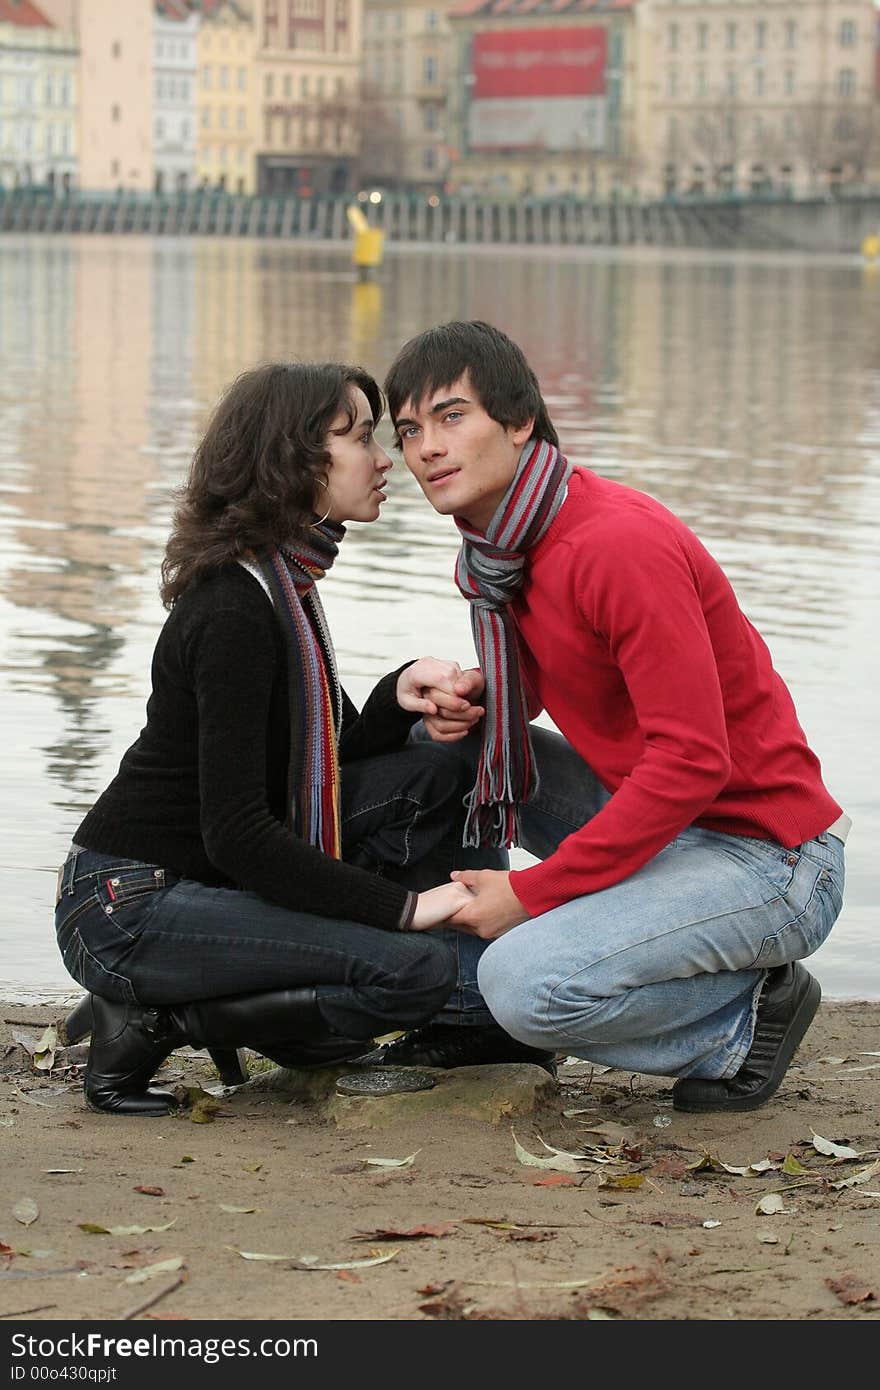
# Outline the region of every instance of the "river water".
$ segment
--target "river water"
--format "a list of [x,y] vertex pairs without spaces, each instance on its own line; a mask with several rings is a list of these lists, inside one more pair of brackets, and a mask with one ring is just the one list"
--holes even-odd
[[[402,248],[388,255],[378,283],[356,284],[346,250],[251,241],[0,237],[0,688],[2,692],[3,830],[0,846],[0,996],[19,999],[54,998],[73,989],[55,949],[52,920],[55,873],[76,825],[141,727],[152,645],[164,615],[157,597],[158,568],[169,523],[171,499],[212,402],[236,372],[261,360],[290,356],[357,360],[380,377],[400,342],[431,323],[462,317],[488,318],[516,338],[535,366],[569,458],[660,498],[693,528],[721,562],[790,687],[830,789],[852,817],[845,912],[813,964],[829,996],[879,999],[880,789],[877,767],[880,591],[880,273],[853,259],[686,253]],[[381,520],[351,529],[339,562],[322,589],[345,683],[357,700],[384,671],[424,651],[473,663],[467,608],[452,587],[455,528],[431,511],[398,461]]]

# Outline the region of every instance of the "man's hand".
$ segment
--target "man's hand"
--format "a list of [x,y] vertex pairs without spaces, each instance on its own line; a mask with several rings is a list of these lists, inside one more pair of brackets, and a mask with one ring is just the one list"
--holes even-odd
[[422,718],[431,740],[441,742],[454,742],[464,739],[485,715],[485,707],[477,703],[485,687],[485,680],[481,671],[477,667],[463,671],[454,681],[451,695],[436,687],[428,688],[425,692],[426,698],[436,705],[436,711],[427,713]]
[[529,917],[510,885],[508,872],[497,870],[462,870],[451,873],[452,881],[470,890],[471,899],[461,906],[451,919],[450,925],[487,940],[494,940],[512,928],[526,921]]
[[438,713],[438,700],[442,700],[443,706],[460,711],[468,707],[469,701],[466,696],[470,683],[465,687],[465,696],[460,696],[455,689],[456,683],[463,682],[469,673],[463,673],[457,662],[426,656],[420,658],[402,671],[397,681],[397,699],[400,707],[408,711],[430,716]]
[[449,882],[418,894],[416,910],[409,930],[425,930],[433,927],[448,925],[456,911],[470,899],[471,894],[464,884]]

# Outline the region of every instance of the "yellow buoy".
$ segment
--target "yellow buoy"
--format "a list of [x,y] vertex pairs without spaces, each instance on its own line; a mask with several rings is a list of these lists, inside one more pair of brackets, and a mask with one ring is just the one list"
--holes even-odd
[[354,240],[352,256],[352,262],[358,269],[362,277],[382,264],[384,245],[384,230],[370,226],[362,210],[353,203],[347,210],[348,220],[354,232]]

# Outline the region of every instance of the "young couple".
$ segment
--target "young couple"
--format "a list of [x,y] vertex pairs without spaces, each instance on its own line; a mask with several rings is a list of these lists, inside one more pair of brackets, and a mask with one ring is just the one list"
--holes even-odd
[[[78,831],[59,877],[56,930],[67,969],[86,989],[91,1040],[84,1092],[93,1110],[164,1115],[174,1100],[148,1083],[173,1047],[252,1048],[287,1066],[320,1066],[359,1056],[380,1064],[445,1066],[530,1059],[550,1068],[559,1051],[617,1067],[675,1077],[673,1104],[684,1111],[741,1111],[762,1105],[776,1090],[819,1005],[820,987],[800,962],[823,943],[842,907],[847,817],[826,789],[786,688],[720,568],[689,529],[652,497],[567,464],[532,369],[513,341],[485,322],[453,322],[420,334],[401,349],[384,384],[398,445],[428,501],[462,533],[455,582],[470,605],[479,668],[424,656],[381,679],[359,714],[340,685],[316,584],[336,558],[346,522],[377,519],[391,462],[374,437],[383,395],[364,371],[336,364],[271,364],[243,374],[224,395],[194,456],[163,562],[162,598],[171,611],[156,644],[146,726]],[[506,850],[518,843],[541,862],[511,873]],[[394,1029],[405,1035],[371,1052],[371,1039]],[[560,733],[529,725],[545,709]]]

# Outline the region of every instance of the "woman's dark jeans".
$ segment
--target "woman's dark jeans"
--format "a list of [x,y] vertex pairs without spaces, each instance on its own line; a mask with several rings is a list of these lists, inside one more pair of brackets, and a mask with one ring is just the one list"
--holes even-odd
[[[287,987],[316,986],[321,1012],[331,1029],[344,1036],[367,1039],[393,1028],[412,1028],[430,1017],[457,993],[457,953],[436,932],[397,932],[282,908],[249,891],[212,887],[168,874],[164,867],[73,847],[63,868],[55,919],[60,950],[69,973],[86,989],[120,1001],[159,1005]],[[342,776],[343,858],[419,890],[445,881],[460,861],[462,798],[471,785],[472,771],[453,746],[413,743],[398,751],[344,766]],[[481,1016],[486,1010],[479,999],[469,1001]]]

